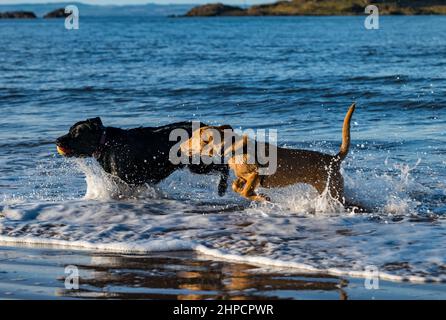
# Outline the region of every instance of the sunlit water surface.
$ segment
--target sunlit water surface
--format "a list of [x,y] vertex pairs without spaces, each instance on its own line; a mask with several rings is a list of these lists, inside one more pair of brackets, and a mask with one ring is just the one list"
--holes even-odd
[[[389,280],[446,281],[446,168],[446,82],[444,75],[446,64],[446,17],[383,17],[379,31],[364,30],[362,18],[347,17],[313,18],[196,19],[84,18],[78,31],[65,31],[62,21],[0,21],[1,50],[0,55],[0,243],[11,245],[20,242],[117,253],[144,253],[158,251],[192,250],[217,260],[225,260],[313,272],[364,277],[371,266],[379,269],[381,277]],[[351,214],[326,196],[320,196],[309,187],[298,185],[283,189],[264,190],[273,200],[272,204],[249,203],[230,191],[221,199],[216,193],[218,177],[194,175],[186,171],[175,173],[159,186],[126,190],[124,199],[116,196],[124,190],[105,175],[94,161],[66,160],[55,154],[54,140],[75,122],[90,117],[101,116],[105,125],[122,127],[151,126],[193,119],[245,129],[277,129],[279,145],[336,153],[340,144],[342,120],[352,100],[359,104],[353,118],[351,151],[343,166],[347,194],[372,210],[368,214]]]

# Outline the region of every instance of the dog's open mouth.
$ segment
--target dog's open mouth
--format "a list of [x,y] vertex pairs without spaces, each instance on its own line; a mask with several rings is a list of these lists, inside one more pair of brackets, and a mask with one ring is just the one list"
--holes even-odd
[[57,146],[57,151],[60,155],[65,156],[69,156],[71,152],[72,151],[67,148],[62,147],[58,145]]

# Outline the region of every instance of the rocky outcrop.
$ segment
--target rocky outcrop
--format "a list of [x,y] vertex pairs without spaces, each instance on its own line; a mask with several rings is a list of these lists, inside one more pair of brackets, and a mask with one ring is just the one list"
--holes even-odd
[[52,18],[65,18],[69,16],[70,14],[65,13],[65,8],[61,8],[52,11],[46,14],[45,14],[43,18],[47,19]]
[[246,12],[245,10],[239,7],[233,6],[225,5],[221,3],[215,3],[213,4],[209,4],[195,7],[188,12],[184,15],[190,17],[199,16],[203,17],[222,16],[240,16],[245,14]]
[[364,15],[366,6],[372,4],[377,6],[381,15],[408,15],[431,14],[446,14],[446,5],[445,0],[422,0],[416,1],[402,0],[398,1],[392,0],[293,0],[289,1],[280,1],[268,4],[256,5],[243,9],[239,7],[227,6],[220,3],[210,4],[195,7],[184,16],[192,17],[205,16],[285,16],[308,15]]
[[36,17],[36,16],[33,12],[27,11],[12,11],[8,12],[0,12],[0,19],[35,19]]

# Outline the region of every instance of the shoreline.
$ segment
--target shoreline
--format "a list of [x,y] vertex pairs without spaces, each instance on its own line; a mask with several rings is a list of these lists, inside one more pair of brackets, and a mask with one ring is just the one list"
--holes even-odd
[[[122,255],[135,257],[149,255],[156,255],[160,253],[170,255],[171,253],[186,252],[194,256],[201,256],[205,259],[224,263],[237,264],[247,264],[253,267],[262,269],[285,270],[292,273],[296,273],[332,277],[346,277],[363,281],[367,278],[365,270],[346,270],[334,268],[328,269],[319,269],[313,266],[295,262],[276,261],[266,257],[248,256],[241,257],[204,246],[200,244],[178,243],[172,243],[172,250],[167,251],[159,250],[147,250],[144,245],[138,244],[130,249],[123,250],[120,243],[104,244],[95,244],[84,242],[72,244],[65,240],[39,239],[26,237],[22,238],[12,238],[0,236],[0,248],[15,247],[21,248],[51,250],[74,251],[88,255],[101,254],[105,255],[120,256]],[[379,272],[379,281],[386,281],[394,283],[400,283],[423,284],[429,283],[440,284],[446,284],[443,278],[425,277],[425,278],[414,275],[410,276],[402,276],[389,273]]]
[[[244,19],[249,18],[281,18],[304,17],[362,17],[366,17],[369,15],[365,14],[305,14],[283,15],[258,15],[228,16],[222,16],[224,15],[216,16],[197,16],[177,15],[173,15],[160,17],[154,16],[152,17],[163,18],[172,18],[179,19],[177,18],[192,19],[207,19],[242,18]],[[380,17],[431,17],[441,17],[446,16],[446,14],[439,13],[437,14],[380,14]]]
[[[329,15],[305,14],[299,15],[275,15],[229,16],[197,16],[175,15],[158,16],[156,15],[151,16],[141,15],[130,16],[126,15],[116,16],[106,16],[84,15],[83,18],[88,20],[95,19],[97,20],[114,18],[123,19],[121,18],[132,19],[183,19],[187,20],[194,19],[212,19],[210,20],[219,19],[253,19],[264,18],[268,19],[273,18],[328,18],[332,17],[347,18],[363,18],[368,16],[366,14],[350,15],[345,15],[331,14]],[[51,23],[63,21],[65,18],[51,18],[51,19],[40,17],[30,19],[20,18],[0,18],[0,21],[22,21],[33,22],[37,21],[39,22],[43,21]],[[405,15],[397,14],[380,14],[380,18],[395,17],[446,17],[446,14],[403,14]]]
[[[80,299],[103,298],[132,299],[280,299],[328,299],[332,300],[359,299],[446,299],[446,283],[429,283],[419,284],[403,282],[398,283],[380,280],[378,289],[365,289],[364,279],[320,274],[302,273],[295,271],[263,268],[249,264],[224,261],[216,261],[189,251],[161,252],[142,255],[117,254],[25,246],[0,246],[0,299]],[[65,289],[66,266],[68,266],[76,266],[80,272],[79,289]]]

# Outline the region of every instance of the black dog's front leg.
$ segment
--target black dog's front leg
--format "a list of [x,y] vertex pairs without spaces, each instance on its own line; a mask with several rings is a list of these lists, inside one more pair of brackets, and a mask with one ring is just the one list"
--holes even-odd
[[218,187],[218,194],[221,198],[225,194],[228,186],[229,170],[228,166],[224,167],[220,170],[221,172],[220,179]]
[[220,179],[218,187],[218,194],[219,196],[223,196],[226,192],[228,184],[229,172],[229,167],[226,165],[205,165],[199,164],[201,165],[189,165],[188,167],[191,172],[198,174],[209,174],[219,172],[220,174]]

